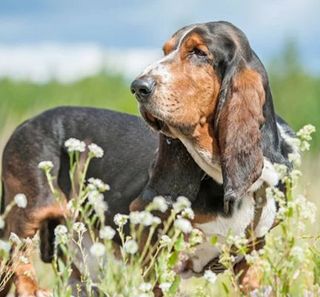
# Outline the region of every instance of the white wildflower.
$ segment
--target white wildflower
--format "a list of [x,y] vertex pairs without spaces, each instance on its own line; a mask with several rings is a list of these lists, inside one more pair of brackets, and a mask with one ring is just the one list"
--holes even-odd
[[259,252],[255,250],[254,250],[250,253],[245,255],[245,258],[247,262],[251,265],[255,263],[259,263],[258,262],[260,259]]
[[16,233],[12,232],[11,232],[9,237],[9,241],[12,243],[16,245],[20,245],[22,242],[18,235]]
[[76,232],[81,233],[87,232],[85,231],[87,230],[85,226],[82,222],[75,222],[73,226],[73,230]]
[[192,246],[194,246],[202,243],[204,238],[204,234],[198,229],[193,229],[190,235],[189,242]]
[[148,211],[144,211],[140,212],[134,211],[135,212],[131,212],[129,216],[132,224],[141,224],[145,226],[149,226],[153,224],[154,220],[154,216],[149,212]]
[[153,287],[151,283],[143,283],[139,286],[139,290],[141,290],[143,292],[149,292],[151,291]]
[[52,162],[50,161],[42,161],[38,164],[38,168],[45,171],[50,171],[54,166]]
[[296,183],[301,176],[302,176],[302,172],[296,169],[293,169],[290,173],[290,178],[291,176],[292,183]]
[[91,152],[94,157],[98,158],[102,158],[104,154],[104,152],[102,148],[96,144],[95,143],[91,143],[88,147],[89,151]]
[[125,225],[127,223],[129,216],[127,215],[120,214],[116,214],[114,217],[114,222],[117,226],[121,227]]
[[160,245],[167,246],[171,244],[172,240],[169,236],[165,235],[162,235],[160,241]]
[[20,193],[16,195],[15,195],[14,199],[16,204],[19,208],[26,208],[27,204],[27,199],[25,195],[21,193]]
[[101,239],[110,240],[114,238],[112,237],[114,237],[116,233],[114,229],[109,226],[105,226],[101,228],[99,232],[99,235]]
[[235,245],[237,248],[240,248],[247,245],[249,242],[249,241],[244,234],[240,235],[230,235],[232,234],[228,235],[226,242],[227,242],[229,246]]
[[303,127],[297,132],[297,136],[301,138],[302,139],[309,141],[312,140],[311,134],[315,132],[316,130],[316,129],[313,125],[309,124]]
[[301,165],[301,157],[300,153],[295,152],[297,153],[292,153],[288,154],[288,160],[293,163],[294,167],[300,167]]
[[300,148],[301,151],[304,152],[302,151],[306,151],[310,150],[310,143],[307,141],[301,141]]
[[141,213],[137,211],[133,211],[131,212],[130,212],[129,216],[131,224],[132,224],[136,225],[141,223]]
[[130,239],[126,241],[123,247],[125,252],[129,254],[135,254],[138,250],[138,245],[136,241],[132,239]]
[[54,229],[55,239],[57,244],[64,243],[67,241],[67,237],[68,231],[67,227],[64,225],[59,225]]
[[141,217],[141,224],[145,226],[149,226],[152,225],[154,216],[149,212],[147,211],[143,211],[140,213]]
[[76,203],[75,199],[70,199],[67,204],[66,206],[67,210],[71,211],[72,212],[76,210]]
[[107,203],[104,200],[104,195],[97,191],[90,191],[88,195],[88,201],[93,207],[96,213],[100,216],[104,215],[105,211],[107,211],[108,207]]
[[66,226],[64,225],[58,225],[55,229],[54,233],[56,234],[54,235],[64,235],[68,233],[68,230]]
[[271,199],[270,200],[274,199],[278,202],[283,202],[285,201],[285,197],[284,193],[277,188],[273,187],[270,187],[266,188],[266,195],[267,199]]
[[300,150],[302,151],[306,151],[310,149],[310,145],[309,143],[312,139],[311,134],[315,132],[315,127],[311,125],[307,125],[305,126],[297,132],[297,136],[299,137],[301,142],[300,145]]
[[192,209],[188,207],[189,208],[186,208],[183,210],[181,216],[182,214],[182,217],[192,220],[194,219],[194,213]]
[[97,242],[93,244],[90,249],[90,253],[94,256],[98,257],[102,257],[105,253],[105,247],[102,243],[98,242]]
[[168,292],[172,285],[172,283],[168,282],[164,282],[160,284],[159,287],[164,293]]
[[161,219],[159,217],[155,217],[154,215],[152,223],[153,225],[157,225],[161,224]]
[[22,256],[19,257],[20,262],[24,264],[29,264],[29,260],[28,257],[22,255]]
[[4,251],[5,253],[9,253],[11,249],[11,247],[10,243],[2,240],[0,240],[0,251]]
[[164,213],[165,212],[167,211],[168,207],[168,205],[164,197],[160,196],[156,196],[153,200],[152,205],[153,209],[158,210]]
[[191,232],[192,230],[193,229],[191,224],[190,221],[187,220],[183,218],[177,218],[179,219],[175,220],[174,226],[178,229],[182,231],[183,233],[187,233],[186,234]]
[[216,282],[217,278],[216,274],[210,270],[206,270],[204,273],[204,277],[209,283],[214,284]]
[[283,164],[279,164],[275,163],[273,166],[277,173],[280,180],[282,180],[287,176],[288,170],[287,166]]
[[84,142],[74,138],[69,138],[69,139],[65,141],[65,147],[67,148],[68,152],[75,152],[73,151],[84,152],[85,150],[86,144]]
[[111,190],[109,185],[105,183],[101,180],[97,178],[88,178],[89,186],[93,186],[88,188],[92,191],[97,190],[100,192],[103,192]]
[[4,229],[5,225],[5,223],[4,219],[0,216],[0,229]]
[[185,209],[185,208],[189,208],[191,207],[191,203],[186,197],[180,196],[176,199],[178,200],[173,204],[173,209],[178,213]]

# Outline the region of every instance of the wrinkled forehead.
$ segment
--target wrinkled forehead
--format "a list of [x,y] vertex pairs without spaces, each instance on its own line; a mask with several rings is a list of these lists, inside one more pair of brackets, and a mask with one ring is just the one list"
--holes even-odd
[[226,53],[234,52],[236,49],[242,52],[247,52],[250,47],[247,38],[241,30],[229,23],[223,22],[208,22],[210,23],[196,24],[190,25],[182,28],[172,35],[172,37],[167,40],[163,46],[163,50],[165,54],[167,54],[179,48],[191,36],[197,35],[205,44],[211,51],[214,51]]

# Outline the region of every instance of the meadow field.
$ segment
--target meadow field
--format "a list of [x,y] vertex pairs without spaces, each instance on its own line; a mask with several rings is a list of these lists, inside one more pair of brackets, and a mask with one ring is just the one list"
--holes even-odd
[[[120,76],[110,75],[104,71],[96,75],[68,84],[52,81],[42,84],[37,84],[27,81],[16,81],[5,79],[0,79],[0,153],[2,153],[4,145],[18,124],[46,109],[62,105],[76,105],[107,108],[134,114],[138,114],[136,101],[130,93],[129,88],[130,83]],[[302,165],[302,176],[296,191],[303,194],[320,209],[319,195],[320,185],[319,177],[320,172],[320,76],[306,73],[296,60],[292,60],[289,54],[279,57],[274,64],[269,67],[269,73],[276,111],[297,131],[306,124],[313,124],[317,130],[313,135],[310,151],[304,153]],[[318,222],[319,210],[316,214],[316,219],[313,224],[307,223],[305,234],[311,237],[319,249],[318,242],[320,231],[320,226]],[[52,286],[52,274],[48,272],[52,267],[39,263],[38,273],[43,286]],[[233,291],[229,291],[225,288],[225,284],[221,282],[218,290],[208,289],[209,295],[204,295],[200,292],[198,296],[238,296]],[[318,254],[314,259],[312,270],[314,272],[312,282],[320,284],[320,258]],[[187,292],[202,284],[203,280],[194,280],[186,284]],[[308,285],[303,277],[297,277],[297,284],[300,280],[304,287]],[[319,296],[317,295],[303,295],[307,296]],[[282,232],[278,230],[273,232]],[[206,288],[207,284],[203,283]]]

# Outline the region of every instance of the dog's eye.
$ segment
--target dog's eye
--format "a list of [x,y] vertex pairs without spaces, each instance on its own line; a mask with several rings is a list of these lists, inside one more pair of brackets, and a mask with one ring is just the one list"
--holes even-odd
[[207,55],[207,53],[198,48],[193,48],[191,52],[189,52],[193,55],[195,55],[201,57],[206,57]]

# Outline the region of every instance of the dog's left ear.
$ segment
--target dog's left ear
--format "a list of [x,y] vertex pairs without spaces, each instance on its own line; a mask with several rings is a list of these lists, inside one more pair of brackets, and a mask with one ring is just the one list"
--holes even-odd
[[265,100],[265,94],[261,74],[245,65],[240,68],[236,67],[227,68],[222,82],[221,95],[220,93],[217,109],[215,126],[221,155],[221,163],[223,179],[226,212],[228,212],[228,202],[242,198],[253,183],[258,179],[262,172],[263,166],[263,157],[260,128],[264,121],[263,112],[263,107]]

